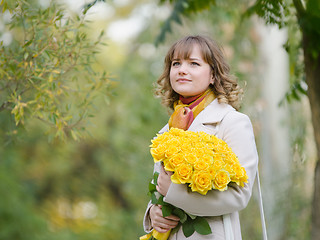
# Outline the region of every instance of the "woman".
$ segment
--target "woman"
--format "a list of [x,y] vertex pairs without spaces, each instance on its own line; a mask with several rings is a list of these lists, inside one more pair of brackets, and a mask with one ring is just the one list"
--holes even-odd
[[[241,90],[236,81],[229,73],[229,68],[220,49],[214,41],[204,36],[188,36],[174,43],[165,57],[165,64],[163,73],[157,81],[158,87],[156,94],[162,98],[162,103],[174,111],[170,118],[168,124],[158,133],[163,133],[171,127],[175,127],[196,132],[201,131],[212,134],[225,141],[238,157],[241,164],[246,170],[248,177],[248,182],[243,188],[232,183],[227,190],[222,192],[215,190],[210,191],[204,196],[198,193],[189,191],[187,186],[183,184],[175,184],[170,181],[171,173],[164,170],[161,164],[155,164],[155,171],[160,172],[157,184],[157,191],[163,195],[165,201],[191,214],[206,217],[212,230],[212,234],[206,235],[201,235],[196,232],[187,239],[180,228],[177,233],[172,233],[168,239],[182,239],[197,240],[204,239],[221,240],[230,239],[241,240],[241,234],[238,210],[239,211],[246,207],[251,196],[252,188],[257,170],[258,158],[252,126],[248,117],[237,111]],[[163,234],[178,225],[179,218],[175,216],[163,217],[160,206],[149,203],[146,212],[144,220],[144,228],[147,233],[154,229]]]

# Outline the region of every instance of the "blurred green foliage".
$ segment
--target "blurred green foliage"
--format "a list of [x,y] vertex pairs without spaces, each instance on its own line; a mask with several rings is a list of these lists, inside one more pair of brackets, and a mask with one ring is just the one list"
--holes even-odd
[[[249,82],[243,108],[245,112],[254,112],[252,105],[247,104],[259,99],[258,83],[251,80],[255,72],[252,64],[256,56],[255,44],[258,40],[251,22],[247,20],[240,26],[241,14],[235,9],[245,9],[246,1],[232,1],[234,10],[224,1],[220,0],[200,14],[193,14],[190,19],[180,18],[184,25],[172,25],[172,32],[161,45],[154,46],[161,24],[155,16],[149,19],[146,29],[129,44],[113,43],[108,39],[108,46],[101,45],[106,39],[98,32],[98,40],[89,36],[95,29],[95,25],[76,15],[67,18],[63,7],[52,2],[49,8],[40,7],[37,2],[17,0],[3,2],[16,20],[6,23],[6,29],[14,37],[10,46],[1,45],[0,89],[1,93],[0,130],[0,240],[55,239],[63,240],[136,239],[143,234],[142,221],[148,198],[147,193],[148,183],[152,176],[153,163],[149,153],[150,141],[168,120],[168,114],[153,95],[153,85],[162,70],[164,56],[170,44],[185,34],[205,32],[223,44],[228,60],[243,86]],[[241,213],[243,239],[258,239],[260,235],[260,225],[256,202],[254,197],[245,211]],[[292,208],[288,230],[295,229],[301,218],[308,219],[309,213],[304,211],[304,204],[309,204],[304,195],[299,195],[300,188],[294,188],[292,194],[298,199]],[[137,0],[116,10],[115,18],[131,13],[137,5],[146,2]],[[296,172],[294,183],[298,183],[305,166],[300,166],[301,172]],[[297,239],[305,239],[307,229],[299,232]],[[298,132],[294,139],[300,139],[306,132]],[[48,143],[48,134],[52,140]]]

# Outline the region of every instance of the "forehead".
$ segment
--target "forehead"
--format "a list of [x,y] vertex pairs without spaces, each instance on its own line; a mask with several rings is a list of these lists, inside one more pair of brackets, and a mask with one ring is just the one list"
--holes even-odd
[[201,58],[203,58],[204,54],[202,50],[200,45],[198,43],[190,42],[182,42],[184,43],[177,44],[172,54],[172,59],[188,59],[192,56],[190,55],[200,55]]

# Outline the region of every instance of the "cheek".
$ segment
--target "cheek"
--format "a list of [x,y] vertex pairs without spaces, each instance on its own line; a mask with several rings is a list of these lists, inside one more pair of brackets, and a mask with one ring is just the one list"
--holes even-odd
[[169,81],[171,85],[172,85],[174,77],[174,75],[173,71],[170,71],[169,77]]

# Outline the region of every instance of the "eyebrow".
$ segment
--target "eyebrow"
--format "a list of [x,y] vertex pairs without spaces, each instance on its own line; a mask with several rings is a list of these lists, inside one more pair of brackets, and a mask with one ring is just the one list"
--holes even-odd
[[[198,58],[189,58],[186,60],[191,60],[194,61],[192,60],[202,61],[202,59]],[[172,61],[179,61],[182,59],[178,58],[174,58],[176,59],[172,59]]]
[[196,60],[201,61],[203,59],[197,58],[189,58],[189,60]]

